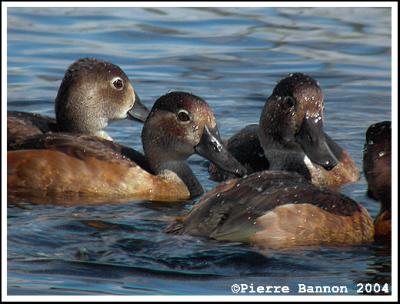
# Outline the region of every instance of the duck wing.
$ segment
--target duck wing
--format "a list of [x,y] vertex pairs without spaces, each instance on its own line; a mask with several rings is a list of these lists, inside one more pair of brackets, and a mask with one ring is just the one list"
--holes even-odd
[[57,132],[57,124],[55,119],[50,117],[34,113],[21,112],[17,111],[8,111],[7,114],[7,140],[8,144],[23,140],[30,136],[40,135],[41,134],[51,132]]
[[151,171],[148,164],[143,154],[133,149],[117,143],[99,137],[88,135],[80,135],[65,133],[48,133],[30,137],[10,144],[9,143],[8,151],[23,150],[49,150],[58,151],[82,160],[89,157],[92,157],[102,161],[106,161],[110,163],[116,163],[127,166],[138,165],[150,173]]
[[255,173],[244,179],[237,179],[226,182],[204,196],[202,198],[189,214],[167,228],[167,232],[178,234],[186,233],[199,236],[205,236],[219,240],[249,242],[251,236],[260,229],[256,220],[279,206],[291,204],[310,204],[332,213],[343,215],[350,215],[360,210],[359,204],[339,193],[314,186],[298,174],[281,171],[265,171],[259,173]]

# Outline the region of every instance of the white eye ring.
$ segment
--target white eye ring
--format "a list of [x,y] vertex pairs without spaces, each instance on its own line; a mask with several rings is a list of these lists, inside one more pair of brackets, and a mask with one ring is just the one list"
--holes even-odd
[[116,76],[118,77],[114,77],[111,81],[111,84],[113,88],[119,91],[123,89],[124,87],[124,83],[122,79],[123,78]]
[[177,117],[179,121],[185,123],[190,122],[191,118],[190,119],[190,115],[188,111],[184,109],[180,109],[177,114]]

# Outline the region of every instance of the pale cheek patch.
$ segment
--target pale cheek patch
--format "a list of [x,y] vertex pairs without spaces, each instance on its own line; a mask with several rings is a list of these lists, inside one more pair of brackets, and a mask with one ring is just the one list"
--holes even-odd
[[128,90],[132,96],[133,104],[136,102],[136,95],[137,97],[135,90],[131,84],[129,82],[128,84]]
[[132,86],[128,83],[127,86],[127,94],[123,94],[122,100],[119,102],[121,102],[116,109],[117,110],[115,114],[115,119],[125,119],[127,116],[127,112],[133,107],[136,102],[136,97],[135,92]]
[[216,121],[213,115],[211,119],[209,119],[209,125],[211,128],[215,128],[217,125],[216,126]]

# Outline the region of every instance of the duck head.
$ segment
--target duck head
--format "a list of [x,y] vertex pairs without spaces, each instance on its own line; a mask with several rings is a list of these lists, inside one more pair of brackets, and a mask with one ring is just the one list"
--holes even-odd
[[391,121],[384,121],[372,125],[367,129],[363,158],[363,170],[368,183],[368,195],[373,199],[381,201],[385,209],[391,209]]
[[193,154],[197,154],[202,156],[218,165],[225,170],[238,176],[243,176],[246,172],[245,168],[231,155],[222,143],[215,118],[213,112],[207,103],[199,97],[189,93],[183,92],[171,92],[159,98],[155,103],[144,125],[142,132],[142,140],[144,151],[151,167],[158,174],[167,164],[183,162]]
[[314,163],[324,167],[326,170],[330,170],[336,166],[338,161],[328,144],[323,127],[323,94],[317,82],[309,76],[299,73],[290,75],[279,82],[274,89],[273,93],[268,99],[261,114],[259,136],[264,152],[272,149],[288,151],[306,156]]
[[128,118],[144,122],[149,112],[147,108],[141,102],[130,81],[124,72],[116,65],[107,62],[89,58],[85,58],[76,61],[68,68],[62,81],[55,102],[55,109],[57,122],[60,131],[67,132],[91,134],[96,135],[101,132],[111,121]]

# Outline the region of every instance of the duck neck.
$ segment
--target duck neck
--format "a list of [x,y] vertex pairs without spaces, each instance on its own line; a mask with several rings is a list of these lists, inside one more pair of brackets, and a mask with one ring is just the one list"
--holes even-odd
[[162,122],[152,118],[151,113],[142,130],[142,138],[143,150],[149,166],[153,174],[170,177],[172,172],[173,177],[184,183],[188,190],[191,198],[201,195],[204,191],[201,185],[186,162],[187,158],[194,153],[192,146],[186,150],[174,136],[169,136],[163,133],[161,128]]
[[103,130],[108,126],[108,119],[105,110],[100,106],[96,104],[91,104],[86,100],[92,100],[92,103],[99,101],[95,96],[91,96],[92,98],[83,99],[79,92],[73,92],[71,96],[66,97],[66,90],[63,83],[55,100],[55,110],[57,125],[59,132],[79,133],[103,137],[107,139],[108,135]]
[[159,162],[157,163],[149,161],[150,166],[154,173],[158,175],[167,175],[171,173],[175,174],[186,186],[190,194],[190,198],[196,197],[204,193],[203,187],[193,173],[188,164],[184,161],[171,160],[169,161]]
[[311,162],[306,155],[292,139],[284,140],[284,137],[275,136],[266,132],[261,128],[259,128],[259,139],[264,152],[264,154],[269,164],[269,170],[279,170],[297,172],[308,180],[311,180],[310,166]]
[[269,170],[275,170],[296,172],[298,173],[308,180],[311,180],[312,177],[310,172],[312,164],[311,162],[305,154],[300,154],[296,152],[288,150],[287,151],[283,150],[275,149],[264,149],[264,153],[270,165]]

